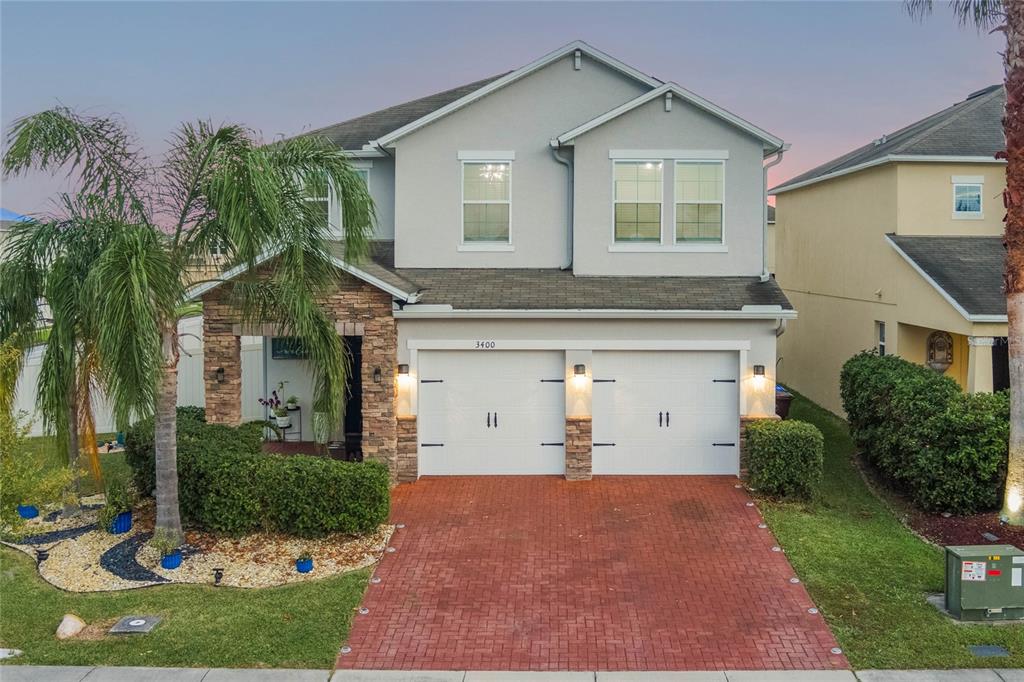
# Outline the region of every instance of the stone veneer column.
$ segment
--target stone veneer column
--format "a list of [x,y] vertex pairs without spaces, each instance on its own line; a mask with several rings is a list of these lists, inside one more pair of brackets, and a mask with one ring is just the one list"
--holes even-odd
[[742,416],[740,419],[739,444],[739,474],[741,479],[747,479],[749,474],[748,461],[747,436],[747,426],[751,423],[764,420],[778,420],[781,418],[777,415],[768,415],[764,416]]
[[565,476],[567,480],[590,480],[592,476],[592,420],[590,416],[584,417],[567,417],[565,429]]
[[[392,296],[349,275],[345,275],[339,281],[336,291],[321,301],[330,316],[343,327],[350,322],[356,328],[362,327],[362,367],[358,368],[362,375],[362,450],[364,459],[374,459],[384,462],[388,467],[393,480],[397,480],[397,423],[395,412],[397,373],[397,331],[392,312]],[[379,383],[374,381],[374,373],[379,368]]]
[[412,482],[417,480],[418,474],[417,419],[415,415],[399,415],[397,419],[397,481],[402,482]]
[[[218,288],[203,296],[203,342],[205,401],[206,418],[208,422],[235,426],[241,423],[242,417],[241,356],[240,337],[234,334],[233,327],[236,318],[232,307],[225,302],[222,288]],[[224,378],[219,382],[217,377],[219,367],[224,369]]]

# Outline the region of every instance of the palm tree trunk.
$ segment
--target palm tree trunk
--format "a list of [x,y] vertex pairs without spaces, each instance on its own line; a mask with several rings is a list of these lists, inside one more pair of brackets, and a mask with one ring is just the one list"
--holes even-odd
[[1003,510],[1003,515],[1012,525],[1024,525],[1024,3],[1007,1],[1004,5],[1006,15],[1005,30],[1007,46],[1004,56],[1005,82],[1007,101],[1003,122],[1006,141],[1006,188],[1004,192],[1005,216],[1005,242],[1007,251],[1005,286],[1007,295],[1009,368],[1011,401],[1009,452]]
[[80,455],[80,445],[78,427],[78,394],[75,376],[72,371],[72,377],[67,393],[67,433],[68,465],[74,476],[65,497],[63,505],[63,515],[66,517],[78,515],[81,511],[79,502],[81,490]]
[[165,530],[179,542],[184,540],[180,515],[178,496],[177,451],[176,434],[177,370],[178,357],[176,328],[173,321],[164,326],[162,337],[163,369],[159,382],[155,404],[155,449],[157,528]]

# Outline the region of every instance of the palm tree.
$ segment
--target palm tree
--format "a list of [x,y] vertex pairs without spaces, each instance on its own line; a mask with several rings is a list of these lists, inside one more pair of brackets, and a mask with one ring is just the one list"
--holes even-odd
[[[35,169],[69,168],[78,182],[77,197],[64,199],[64,206],[89,206],[91,223],[101,226],[100,254],[91,262],[82,290],[100,382],[120,424],[135,416],[154,415],[155,433],[157,526],[180,540],[182,535],[177,496],[176,406],[178,353],[177,312],[188,300],[186,281],[195,263],[211,262],[214,251],[226,255],[227,266],[244,266],[245,274],[226,283],[243,323],[276,322],[284,335],[301,338],[317,377],[313,409],[340,420],[349,362],[333,324],[315,301],[340,277],[330,255],[330,227],[318,203],[308,199],[335,193],[345,219],[344,258],[354,261],[365,255],[376,214],[364,183],[341,151],[322,138],[308,136],[262,145],[251,130],[233,125],[215,127],[205,122],[182,124],[172,137],[170,149],[157,165],[143,156],[118,118],[84,116],[62,106],[17,120],[10,131],[2,169],[11,176]],[[31,289],[23,286],[14,296],[29,299]],[[257,270],[268,254],[274,257]]]
[[[99,378],[94,323],[81,293],[91,264],[100,253],[103,240],[102,225],[93,224],[90,205],[77,205],[67,201],[65,218],[44,222],[29,221],[15,226],[6,256],[0,265],[0,338],[19,347],[22,352],[16,365],[19,370],[24,352],[40,341],[35,328],[39,320],[37,302],[44,302],[52,315],[45,338],[37,390],[37,404],[46,426],[55,431],[59,447],[67,450],[69,467],[74,474],[74,493],[65,500],[65,514],[78,512],[80,452],[86,450],[93,477],[100,483],[101,476],[92,409],[92,395]],[[1,387],[13,396],[17,373]]]
[[[998,157],[1007,160],[1004,202],[1006,210],[1004,240],[1007,254],[1004,278],[1007,298],[1009,363],[1011,406],[1009,452],[1002,515],[1009,524],[1024,525],[1024,2],[995,0],[952,0],[948,3],[962,26],[972,25],[981,30],[1001,31],[1006,39],[1006,49],[1003,55],[1006,96],[1006,105],[1003,120],[1006,148]],[[932,0],[905,0],[905,7],[913,18],[922,19],[932,12]]]

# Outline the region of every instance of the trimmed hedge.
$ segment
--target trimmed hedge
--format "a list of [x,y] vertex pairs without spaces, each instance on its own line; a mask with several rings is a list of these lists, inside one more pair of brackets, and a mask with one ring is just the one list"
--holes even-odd
[[954,380],[929,369],[894,356],[881,357],[874,353],[860,353],[846,362],[841,373],[840,390],[852,437],[868,458],[895,486],[906,492],[915,505],[924,510],[969,514],[998,507],[1004,482],[1008,450],[1009,422],[1009,393],[985,394],[964,394]]
[[818,428],[809,423],[793,420],[764,420],[750,423],[747,428],[748,465],[752,487],[767,494],[786,498],[811,499],[821,483],[823,462],[824,440]]
[[[389,511],[389,475],[386,467],[380,462],[353,463],[303,455],[281,456],[261,452],[264,422],[251,422],[236,428],[205,423],[192,408],[178,408],[178,448],[179,500],[183,521],[207,529],[236,535],[263,529],[310,537],[336,532],[359,534],[370,532],[386,521]],[[152,496],[155,486],[153,455],[153,421],[149,419],[136,423],[126,434],[126,458],[132,469],[137,488],[144,494]]]

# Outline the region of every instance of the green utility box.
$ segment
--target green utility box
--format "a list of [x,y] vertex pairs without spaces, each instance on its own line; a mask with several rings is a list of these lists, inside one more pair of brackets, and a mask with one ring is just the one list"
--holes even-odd
[[1024,619],[1024,552],[1010,545],[975,545],[971,546],[946,546],[946,588],[945,599],[946,609],[956,618],[966,621],[983,621]]

